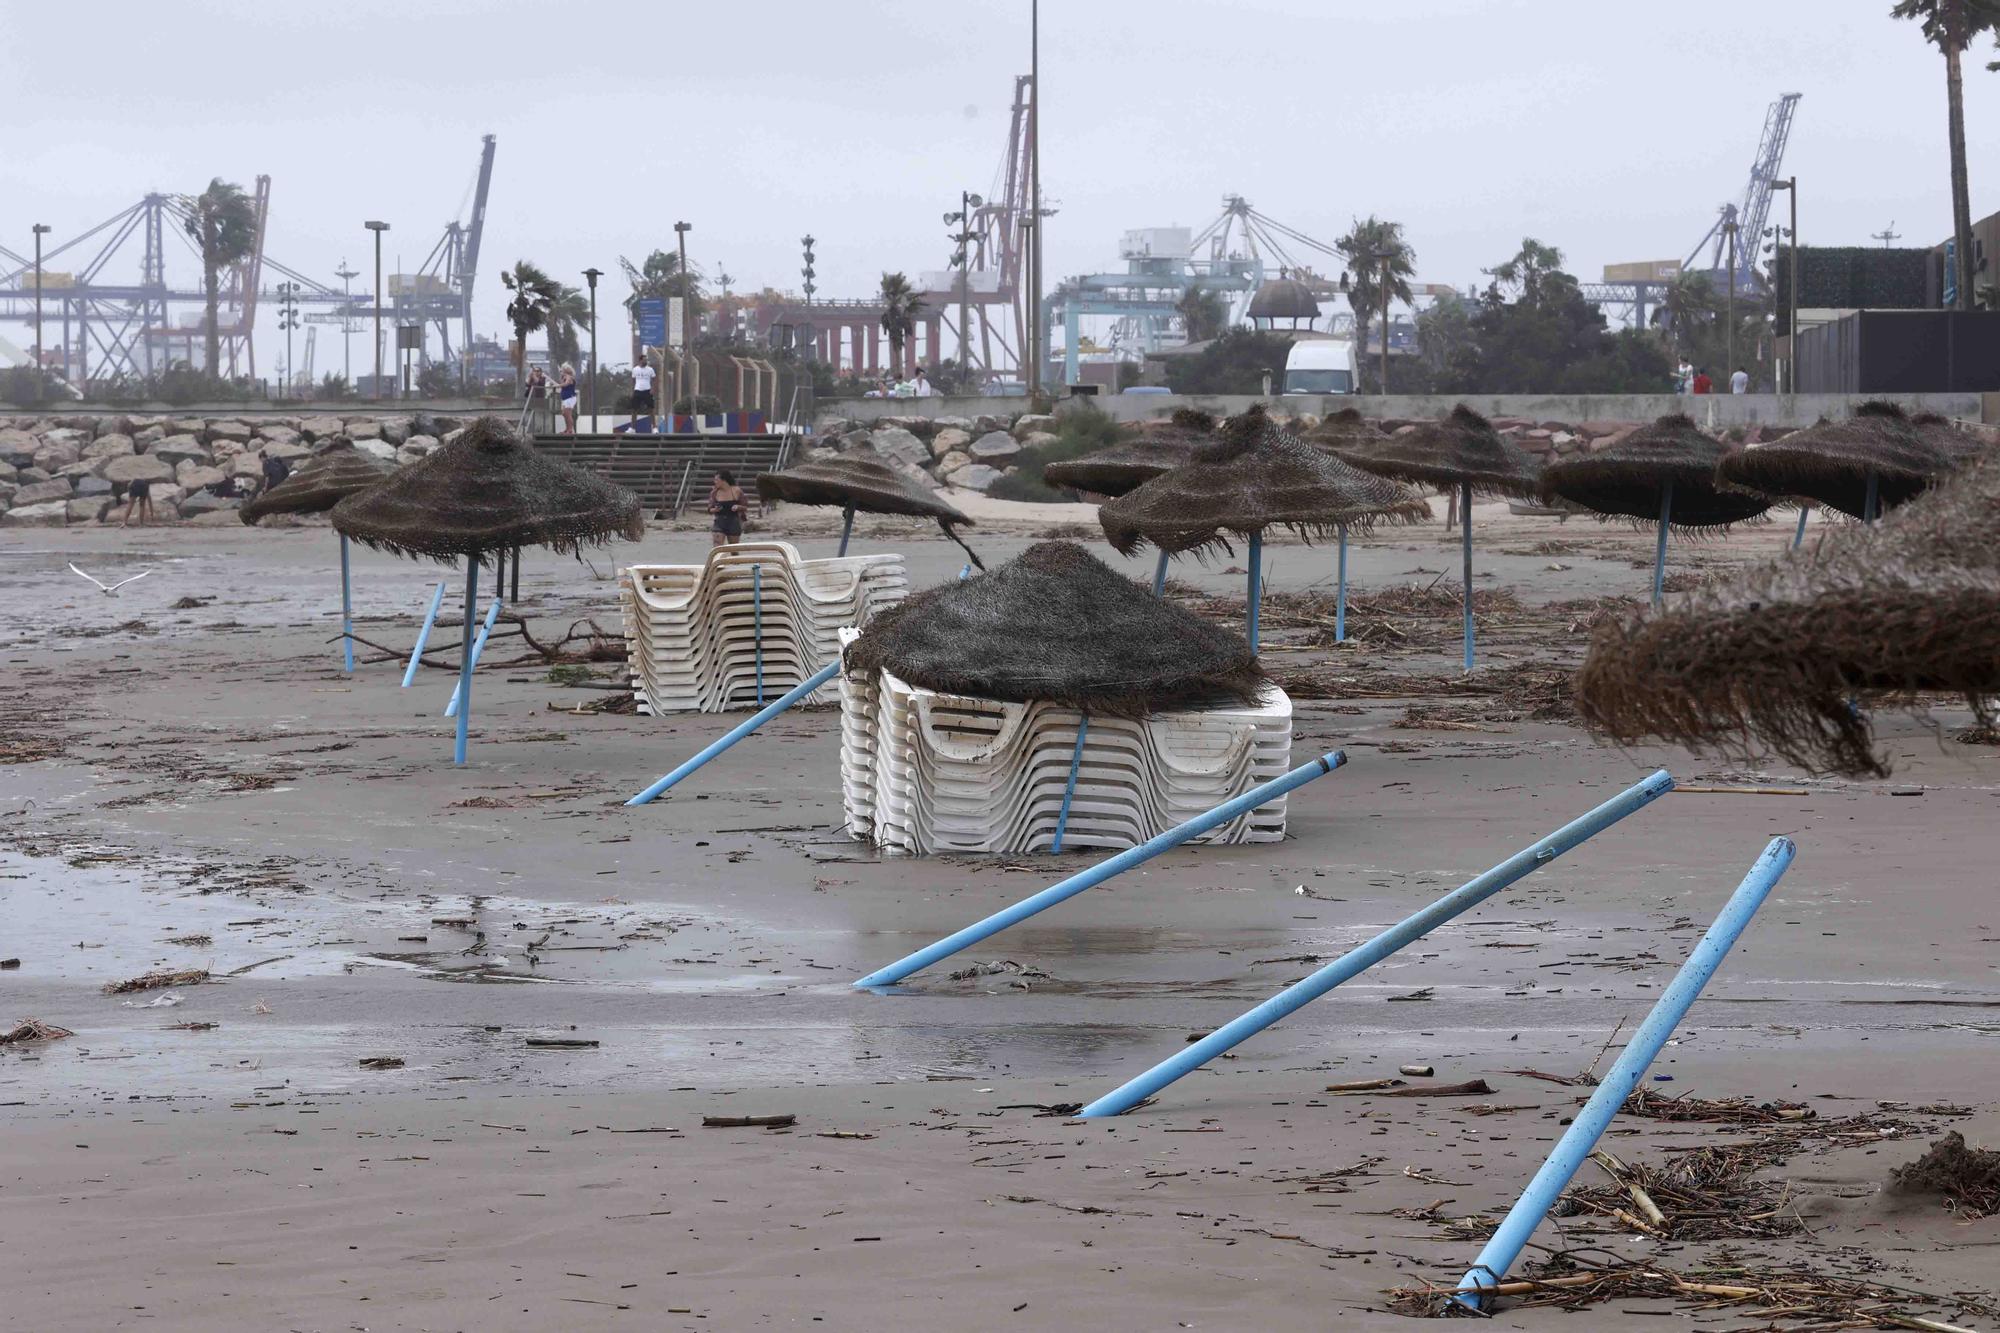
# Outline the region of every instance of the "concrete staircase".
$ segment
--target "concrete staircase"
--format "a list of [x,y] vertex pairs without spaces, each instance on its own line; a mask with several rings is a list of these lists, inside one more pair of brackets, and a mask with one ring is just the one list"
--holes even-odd
[[683,509],[703,505],[716,471],[730,469],[748,494],[750,509],[757,513],[756,475],[787,463],[799,444],[799,437],[778,434],[682,435],[624,433],[620,434],[536,435],[536,447],[549,456],[585,468],[637,494],[648,515],[678,515]]

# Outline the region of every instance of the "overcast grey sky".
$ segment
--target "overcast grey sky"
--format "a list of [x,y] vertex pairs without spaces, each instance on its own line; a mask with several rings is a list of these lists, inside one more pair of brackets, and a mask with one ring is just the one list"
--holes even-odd
[[[94,2],[10,6],[0,68],[17,126],[0,158],[0,242],[26,254],[31,221],[51,223],[54,244],[155,190],[196,191],[210,178],[274,177],[268,253],[327,281],[341,258],[367,266],[366,217],[391,220],[387,266],[415,267],[468,195],[482,132],[500,140],[476,312],[483,331],[501,327],[500,268],[527,257],[566,279],[673,242],[672,220],[687,218],[694,262],[725,266],[739,288],[797,285],[799,236],[818,236],[821,296],[863,295],[886,269],[938,269],[948,248],[939,216],[963,187],[986,191],[1002,156],[1013,77],[1028,67],[1028,0],[860,0],[856,3],[452,0]],[[1370,211],[1405,223],[1424,280],[1465,285],[1531,235],[1560,247],[1579,276],[1595,277],[1605,261],[1681,257],[1744,184],[1766,106],[1781,91],[1803,92],[1786,167],[1800,175],[1805,242],[1861,244],[1892,221],[1910,244],[1938,241],[1950,227],[1942,60],[1880,0],[1686,0],[1663,6],[1596,0],[1148,0],[1043,0],[1044,192],[1061,206],[1046,235],[1049,276],[1117,268],[1117,235],[1128,227],[1205,224],[1232,190],[1272,217],[1327,241]],[[1967,62],[1967,119],[1975,217],[2000,208],[2000,88],[1983,44]],[[600,308],[625,295],[612,280]]]

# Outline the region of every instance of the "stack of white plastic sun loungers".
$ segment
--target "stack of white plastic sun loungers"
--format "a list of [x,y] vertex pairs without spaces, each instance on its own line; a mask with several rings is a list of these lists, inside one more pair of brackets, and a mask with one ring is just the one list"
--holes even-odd
[[[1090,716],[1079,761],[1076,743],[1083,713],[1054,703],[1014,703],[948,695],[909,685],[885,670],[872,679],[841,673],[843,796],[849,832],[883,847],[913,854],[945,852],[1008,853],[1051,850],[1063,822],[1062,847],[1118,849],[1135,845],[1290,770],[1291,704],[1285,693],[1270,686],[1256,704],[1164,711],[1139,719]],[[1281,796],[1204,835],[1199,841],[1222,843],[1279,841],[1285,831],[1285,798]],[[1062,811],[1073,760],[1078,773],[1065,824]]]
[[[903,600],[909,590],[904,558],[892,553],[805,561],[788,542],[760,542],[716,548],[702,565],[633,565],[620,572],[620,598],[632,686],[640,711],[653,714],[688,711],[716,712],[755,707],[776,699],[837,658],[842,628],[863,626],[874,613]],[[814,694],[814,702],[831,702],[837,689],[831,683]]]

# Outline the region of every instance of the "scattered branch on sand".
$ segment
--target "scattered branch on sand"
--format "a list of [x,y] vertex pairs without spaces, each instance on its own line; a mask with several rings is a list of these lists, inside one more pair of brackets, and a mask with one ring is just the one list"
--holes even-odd
[[1954,1131],[1937,1140],[1921,1159],[1891,1172],[1891,1188],[1899,1194],[1932,1194],[1944,1197],[1947,1207],[1967,1220],[1978,1220],[2000,1211],[2000,1152],[1968,1147],[1962,1135]]
[[109,995],[129,993],[178,986],[203,984],[210,979],[210,972],[206,969],[156,971],[123,981],[106,983],[102,992]]
[[787,1128],[796,1124],[796,1114],[760,1116],[704,1116],[701,1123],[705,1127],[743,1128],[750,1127],[773,1128]]
[[599,1047],[600,1039],[566,1038],[546,1038],[530,1037],[525,1039],[525,1045],[532,1048],[565,1049],[590,1049]]
[[370,1070],[391,1070],[405,1067],[405,1058],[398,1056],[373,1056],[359,1058],[357,1063],[360,1068]]
[[1705,1099],[1692,1096],[1666,1097],[1641,1086],[1633,1091],[1621,1108],[1621,1114],[1666,1121],[1693,1121],[1747,1125],[1799,1121],[1813,1119],[1817,1113],[1800,1104],[1781,1102],[1752,1103],[1749,1098]]
[[35,1019],[29,1018],[21,1021],[14,1029],[0,1034],[0,1045],[5,1045],[56,1040],[73,1036],[73,1031]]

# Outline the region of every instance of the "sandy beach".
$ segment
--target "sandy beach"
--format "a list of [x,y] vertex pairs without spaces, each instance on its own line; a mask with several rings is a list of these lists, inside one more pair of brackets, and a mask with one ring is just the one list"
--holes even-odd
[[[649,808],[621,802],[727,728],[723,718],[592,711],[618,696],[615,661],[561,685],[518,638],[496,638],[476,678],[470,764],[452,767],[444,668],[400,689],[401,664],[369,650],[351,678],[340,671],[336,538],[322,522],[282,528],[65,529],[0,533],[0,884],[1,1025],[32,1016],[76,1035],[0,1051],[0,1328],[384,1330],[879,1328],[1398,1329],[1388,1289],[1457,1278],[1479,1248],[1450,1222],[1505,1212],[1589,1089],[1529,1075],[1603,1071],[1769,837],[1795,837],[1801,854],[1648,1079],[1657,1095],[1803,1104],[1815,1115],[1763,1173],[1794,1233],[1719,1241],[1656,1240],[1598,1215],[1553,1219],[1536,1240],[1689,1270],[1731,1256],[1929,1294],[1899,1307],[1959,1327],[1993,1329],[1995,1229],[1884,1185],[1946,1128],[2000,1145],[2000,909],[1992,897],[2000,750],[1958,742],[1963,706],[1877,719],[1894,777],[1850,782],[1664,749],[1609,748],[1522,692],[1579,661],[1597,599],[1647,593],[1651,533],[1478,509],[1482,668],[1468,684],[1457,673],[1456,538],[1438,523],[1357,538],[1350,645],[1330,646],[1307,594],[1331,592],[1331,551],[1273,543],[1265,660],[1296,697],[1294,759],[1342,748],[1349,765],[1293,794],[1285,843],[1178,850],[878,996],[850,981],[1096,859],[883,857],[842,831],[835,712],[794,711]],[[1051,1112],[1108,1089],[1659,767],[1683,787],[1122,1119],[1082,1123]],[[519,608],[541,642],[587,620],[617,636],[616,566],[701,558],[705,533],[661,530],[578,561],[528,553]],[[356,634],[406,655],[427,599],[450,571],[356,550]],[[1770,1311],[1615,1297],[1578,1314],[1503,1306],[1503,1328],[1764,1327]],[[1755,1137],[1755,1128],[1620,1117],[1604,1146],[1627,1163]],[[855,549],[901,549],[918,587],[958,576],[963,554],[922,524],[862,521]],[[1788,521],[1673,548],[1676,578],[1700,577],[1784,547]],[[1152,573],[1075,526],[1044,519],[973,530],[988,565],[1064,532],[1134,579]],[[1241,556],[1175,565],[1176,594],[1218,615],[1241,611]],[[1491,1093],[1466,1098],[1332,1094],[1416,1063],[1436,1070],[1397,1089],[1484,1079]],[[160,968],[207,970],[209,983],[110,995],[105,985]],[[833,521],[781,512],[775,534],[831,555]],[[796,1117],[787,1127],[703,1127],[703,1117]],[[105,578],[153,571],[108,598],[66,566]]]

